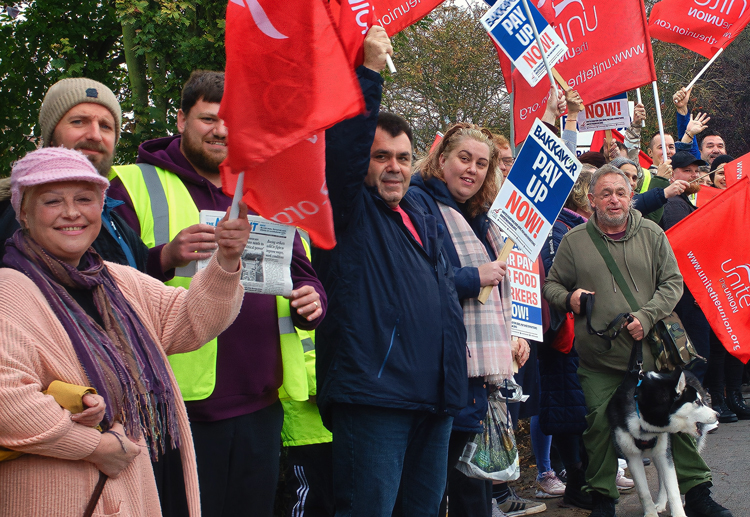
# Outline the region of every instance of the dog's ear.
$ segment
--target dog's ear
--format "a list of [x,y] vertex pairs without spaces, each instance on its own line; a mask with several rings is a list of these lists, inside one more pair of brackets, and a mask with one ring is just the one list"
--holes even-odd
[[687,385],[686,377],[684,372],[681,372],[679,378],[675,387],[675,392],[680,396],[685,389]]

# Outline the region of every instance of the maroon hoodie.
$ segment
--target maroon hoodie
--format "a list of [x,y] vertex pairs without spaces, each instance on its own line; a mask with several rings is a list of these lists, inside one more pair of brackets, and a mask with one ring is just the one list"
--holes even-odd
[[[282,370],[275,296],[246,293],[240,313],[230,327],[218,336],[217,376],[215,389],[207,399],[185,403],[191,421],[215,421],[252,413],[273,404],[278,398],[278,389],[282,383]],[[199,210],[225,210],[231,205],[231,197],[225,195],[222,190],[198,174],[179,149],[181,136],[177,135],[145,142],[139,147],[138,163],[147,163],[171,171],[182,179]],[[294,289],[310,284],[319,293],[323,315],[311,323],[300,317],[292,307],[291,313],[295,326],[305,330],[313,330],[325,315],[327,301],[323,288],[306,256],[301,239],[297,233],[294,244],[291,272]],[[120,180],[115,177],[107,194],[126,203],[116,209],[133,229],[140,234],[140,226],[129,195]],[[161,247],[150,249],[149,267],[158,267]],[[168,278],[174,274],[173,270],[167,273]]]

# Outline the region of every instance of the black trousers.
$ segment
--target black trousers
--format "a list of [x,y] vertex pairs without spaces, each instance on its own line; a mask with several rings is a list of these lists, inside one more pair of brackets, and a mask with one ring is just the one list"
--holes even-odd
[[474,437],[474,433],[458,431],[452,431],[449,442],[447,488],[440,509],[439,517],[445,517],[447,508],[449,517],[491,517],[492,511],[491,501],[492,497],[492,481],[470,478],[455,468],[467,442]]
[[284,514],[288,517],[333,517],[335,512],[334,508],[332,450],[332,443],[326,443],[287,447],[287,465],[285,475],[285,490],[287,495],[285,500],[290,502]]
[[183,467],[179,449],[172,449],[168,444],[167,451],[163,454],[159,454],[157,461],[152,461],[153,470],[159,496],[162,513],[162,517],[180,517],[189,515],[186,492],[182,467]]
[[280,435],[283,422],[283,409],[279,401],[270,406],[250,414],[213,422],[192,422],[191,427],[195,446],[200,487],[202,516],[207,517],[233,517],[237,516],[260,517],[272,517],[279,473]]
[[741,390],[742,378],[745,366],[739,359],[727,352],[725,348],[713,331],[711,331],[710,338],[710,354],[708,358],[708,365],[704,383],[705,388],[710,392],[724,395],[724,387],[728,393]]

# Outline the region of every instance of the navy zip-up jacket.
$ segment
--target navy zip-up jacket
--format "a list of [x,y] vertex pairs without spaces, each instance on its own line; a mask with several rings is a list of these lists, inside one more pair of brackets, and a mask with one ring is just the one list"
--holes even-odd
[[331,404],[350,403],[454,415],[466,404],[466,335],[460,306],[453,281],[452,267],[442,252],[443,228],[434,218],[406,199],[399,204],[410,217],[424,245],[420,245],[405,226],[400,216],[379,197],[376,190],[364,185],[376,127],[382,89],[381,75],[360,66],[357,72],[366,102],[366,114],[341,122],[326,132],[326,178],[333,215],[337,245],[332,251],[314,250],[313,262],[328,295],[328,313],[316,332],[318,403],[324,422],[329,425]]

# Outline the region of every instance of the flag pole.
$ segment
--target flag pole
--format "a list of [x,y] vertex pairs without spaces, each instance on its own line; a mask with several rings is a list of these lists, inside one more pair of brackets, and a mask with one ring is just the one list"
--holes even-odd
[[[640,88],[637,88],[636,90],[637,100],[638,104],[642,104],[642,101]],[[645,127],[645,120],[642,120],[641,123],[641,127]]]
[[686,88],[687,90],[691,89],[698,80],[705,72],[723,52],[724,48],[722,46],[717,52],[706,64],[703,68],[694,78],[689,84]]
[[552,86],[556,86],[555,80],[553,75],[551,66],[549,64],[547,59],[546,54],[541,43],[539,34],[530,10],[527,0],[522,0],[526,14],[528,18],[534,34],[534,36],[540,52]]
[[667,161],[667,145],[665,141],[665,135],[664,130],[660,103],[658,91],[657,82],[653,80],[652,85],[654,96],[658,124],[662,147],[663,159],[663,163]]
[[[511,238],[507,238],[505,242],[503,247],[497,257],[495,261],[498,262],[507,261],[509,255],[513,248],[515,244]],[[488,285],[481,288],[480,294],[478,295],[477,299],[481,304],[485,304],[492,290],[496,286]]]
[[234,195],[231,206],[229,218],[230,220],[238,218],[239,212],[239,203],[242,199],[244,182],[244,171],[238,174],[237,178],[237,182]]

